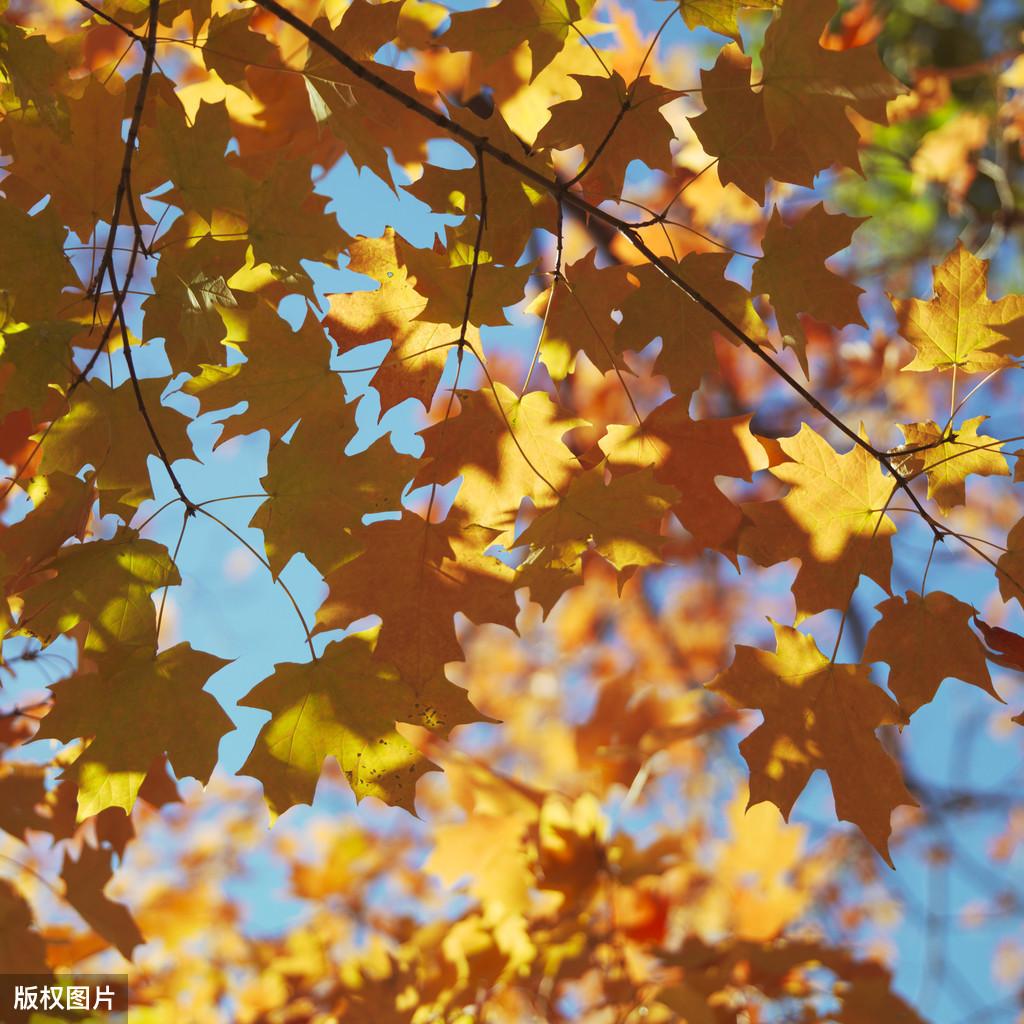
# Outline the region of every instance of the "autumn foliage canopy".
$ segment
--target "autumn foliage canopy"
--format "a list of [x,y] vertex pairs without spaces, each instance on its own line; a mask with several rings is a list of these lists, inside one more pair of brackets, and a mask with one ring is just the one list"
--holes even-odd
[[[1024,71],[1015,25],[967,0],[841,4],[825,0],[515,0],[445,6],[432,0],[5,0],[0,28],[0,559],[3,674],[0,709],[0,973],[126,975],[125,1022],[616,1022],[917,1024],[985,1010],[1016,1020],[1024,889],[1011,876],[1024,829],[1017,783],[1024,662],[1024,442],[1016,371],[1024,360],[1020,256]],[[983,952],[949,962],[963,870],[973,911],[995,923]],[[915,913],[928,949],[920,979],[901,975]],[[929,872],[928,906],[898,889]],[[289,909],[250,916],[282,884]]]

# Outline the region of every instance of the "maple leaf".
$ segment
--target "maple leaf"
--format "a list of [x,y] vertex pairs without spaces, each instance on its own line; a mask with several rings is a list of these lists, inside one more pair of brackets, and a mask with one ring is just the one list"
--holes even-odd
[[477,814],[465,822],[445,824],[437,827],[434,848],[424,868],[438,877],[447,887],[452,888],[465,879],[469,879],[468,891],[482,903],[489,919],[499,921],[512,916],[524,914],[529,908],[534,877],[525,840],[533,815],[497,814]]
[[301,264],[304,259],[334,264],[344,239],[335,216],[327,213],[328,198],[312,191],[310,177],[311,167],[302,161],[281,159],[256,181],[245,179],[244,212],[248,228],[248,238],[255,260],[300,276],[307,276]]
[[[518,172],[496,161],[488,161],[484,170],[487,200],[487,249],[496,262],[508,265],[515,264],[526,247],[533,231],[550,226],[553,210],[552,198],[527,184]],[[427,163],[420,178],[403,189],[437,212],[463,216],[480,210],[482,205],[479,170],[475,167],[449,168]],[[453,108],[453,120],[507,152],[517,152],[524,149],[523,143],[512,131],[498,110],[488,118],[478,118],[468,109]],[[550,170],[542,156],[524,153],[523,161],[545,177]]]
[[578,560],[591,541],[599,553],[618,570],[659,563],[664,540],[659,531],[660,521],[664,514],[679,498],[679,491],[656,481],[653,469],[645,468],[613,477],[609,483],[605,483],[603,467],[599,467],[572,477],[568,488],[557,503],[537,517],[514,541],[516,547],[528,545],[538,549],[552,548],[562,556],[568,550],[575,550],[575,574],[579,573]]
[[46,947],[43,939],[33,927],[33,917],[30,905],[9,880],[0,878],[0,961],[4,966],[5,971],[45,976],[51,973],[46,958]]
[[750,90],[751,58],[745,56],[737,46],[728,46],[720,52],[713,69],[701,71],[701,94],[706,110],[689,121],[705,152],[718,159],[718,174],[723,185],[734,184],[760,203],[764,202],[766,182],[770,179],[811,186],[818,168],[808,166],[785,138],[774,142],[765,111],[763,96]]
[[566,433],[586,422],[568,415],[543,392],[532,392],[519,396],[498,381],[493,389],[457,392],[462,406],[459,414],[434,424],[422,432],[425,464],[417,474],[415,484],[445,483],[462,476],[455,503],[466,521],[495,530],[494,543],[506,545],[511,540],[522,499],[529,499],[536,509],[545,509],[555,502],[580,463],[562,439]]
[[160,159],[160,171],[154,169],[153,175],[160,173],[172,183],[172,188],[161,195],[161,199],[186,211],[193,210],[208,222],[212,222],[216,211],[241,210],[244,182],[241,170],[227,161],[225,155],[232,136],[232,126],[225,101],[216,102],[201,102],[190,122],[179,102],[162,102],[156,107],[155,123],[142,140],[139,151],[140,161]]
[[1024,638],[1019,634],[1001,627],[991,625],[983,621],[975,613],[973,622],[980,629],[988,647],[994,649],[984,651],[984,656],[998,664],[1024,672]]
[[363,616],[380,615],[381,627],[375,655],[397,668],[403,681],[418,690],[443,673],[445,663],[462,660],[464,654],[455,634],[454,615],[459,611],[475,622],[494,622],[514,629],[518,609],[512,587],[513,572],[487,552],[497,532],[451,518],[442,523],[429,523],[414,513],[405,512],[400,519],[377,522],[352,532],[365,551],[326,576],[329,593],[317,616],[318,629],[344,628]]
[[816,174],[835,163],[860,171],[858,132],[848,117],[848,110],[879,124],[887,124],[886,102],[906,91],[884,68],[872,47],[865,46],[839,51],[825,49],[818,44],[823,28],[835,13],[834,0],[785,0],[780,13],[767,30],[761,56],[763,70],[757,93],[752,90],[750,79],[751,62],[733,45],[721,51],[713,71],[702,71],[702,92],[707,111],[690,121],[706,153],[719,158],[722,183],[735,183],[759,203],[764,200],[764,185],[769,178],[810,186]]
[[[380,284],[376,290],[329,295],[330,307],[325,323],[342,354],[372,342],[389,340],[392,348],[370,379],[380,396],[382,414],[407,398],[415,398],[428,407],[436,389],[450,347],[455,341],[451,326],[421,320],[427,302],[414,288],[407,268],[399,263],[395,230],[388,228],[380,239],[359,238],[349,245],[349,270],[369,276]],[[478,346],[479,334],[475,327],[470,327],[466,339]]]
[[489,63],[525,42],[529,45],[532,58],[531,81],[552,62],[561,50],[573,26],[587,15],[593,5],[593,0],[502,0],[496,5],[478,10],[454,13],[448,30],[440,41],[451,51],[469,50],[481,54]]
[[859,171],[858,132],[847,116],[848,109],[877,124],[887,124],[886,102],[907,91],[883,66],[874,46],[862,46],[836,51],[823,48],[819,42],[824,27],[836,12],[835,0],[786,0],[777,19],[767,29],[761,55],[763,70],[761,83],[765,114],[773,141],[795,146],[808,163],[820,171],[835,161]]
[[[400,236],[396,236],[395,247],[398,260],[405,267],[416,290],[427,302],[420,315],[429,322],[446,324],[459,328],[466,313],[466,298],[474,261],[474,248],[463,241],[460,233],[465,229],[447,228],[445,244],[438,242],[433,250],[414,248]],[[508,323],[503,309],[520,303],[526,284],[533,271],[533,264],[511,267],[499,267],[492,263],[490,255],[483,251],[474,281],[469,321],[478,326],[498,326]]]
[[232,438],[265,428],[274,441],[286,433],[300,417],[312,418],[328,416],[345,402],[345,388],[330,365],[331,347],[320,324],[309,310],[299,330],[293,330],[270,306],[260,303],[253,310],[248,323],[249,338],[242,347],[247,361],[232,366],[204,365],[201,373],[185,383],[182,390],[198,398],[204,412],[246,402],[248,408],[228,419],[217,441],[218,445]]
[[156,643],[156,614],[150,595],[158,588],[180,583],[180,577],[165,547],[151,540],[139,538],[135,531],[125,528],[112,539],[64,546],[42,567],[39,576],[23,580],[19,588],[23,593],[23,607],[17,630],[20,634],[36,636],[48,642],[84,621],[90,624],[86,645],[92,651],[109,651],[113,649],[138,648],[151,653]]
[[595,250],[585,256],[567,267],[562,275],[545,291],[537,295],[529,307],[529,311],[544,318],[539,356],[554,381],[563,380],[575,369],[576,355],[582,351],[601,372],[617,369],[629,371],[615,345],[616,322],[612,317],[613,311],[621,307],[633,289],[627,268],[617,265],[597,267]]
[[[766,808],[739,825],[703,797],[736,712],[686,683],[713,674],[757,591],[782,600],[779,571],[753,577],[754,567],[794,559],[796,619],[835,607],[840,634],[856,633],[864,574],[891,593],[891,497],[923,473],[941,512],[967,504],[961,540],[974,555],[991,517],[966,475],[1006,475],[1006,453],[977,416],[955,432],[931,409],[935,379],[894,377],[882,336],[833,351],[813,392],[776,362],[763,320],[770,312],[804,367],[811,328],[860,323],[859,290],[825,262],[849,243],[858,220],[828,215],[815,197],[790,222],[760,206],[772,181],[812,188],[828,167],[859,169],[861,147],[906,158],[864,187],[843,175],[844,206],[875,212],[875,226],[843,267],[869,261],[885,288],[916,277],[922,250],[903,239],[907,203],[945,237],[965,204],[995,254],[1003,219],[976,187],[985,126],[1013,126],[1017,65],[949,98],[959,72],[900,14],[917,48],[900,65],[918,85],[906,101],[870,46],[884,19],[865,2],[840,11],[832,0],[677,0],[683,21],[731,37],[696,89],[669,37],[615,2],[593,21],[590,0],[488,0],[495,6],[454,12],[430,0],[261,0],[243,10],[209,0],[127,0],[87,10],[19,3],[0,20],[0,148],[6,156],[0,222],[0,457],[9,468],[0,501],[0,639],[9,638],[4,685],[78,662],[51,697],[0,711],[0,825],[19,865],[48,879],[47,842],[82,850],[62,871],[70,899],[97,931],[34,925],[31,909],[0,882],[0,956],[42,973],[142,939],[124,910],[103,895],[117,853],[147,933],[178,958],[145,974],[147,1003],[172,1006],[187,976],[193,1017],[238,1005],[253,1019],[304,1018],[323,1009],[381,1022],[459,1015],[524,1019],[544,1005],[624,1019],[642,1003],[665,1018],[724,1024],[737,1014],[919,1023],[882,967],[816,941],[779,938],[842,891],[841,930],[878,917],[874,898],[828,844],[808,848]],[[153,809],[179,798],[171,772],[208,781],[229,723],[206,681],[224,662],[183,645],[159,652],[156,591],[180,581],[168,550],[129,528],[154,489],[172,498],[145,521],[195,570],[193,597],[222,560],[197,558],[194,521],[207,502],[242,498],[215,467],[172,468],[208,444],[212,417],[224,438],[267,431],[267,468],[251,527],[262,530],[273,589],[305,561],[326,580],[316,632],[379,627],[344,639],[310,637],[310,662],[280,664],[243,700],[264,722],[243,770],[261,780],[272,815],[310,800],[336,760],[354,789],[414,812],[415,782],[438,761],[449,778],[429,788],[430,822],[396,830],[327,821],[272,846],[295,895],[349,901],[370,930],[317,914],[258,943],[258,972],[235,970],[251,937],[244,896],[215,884],[224,850],[245,851],[255,841],[242,787],[225,779],[152,831]],[[750,797],[790,810],[817,767],[829,773],[838,808],[885,854],[892,808],[910,798],[875,733],[917,711],[950,675],[994,694],[985,659],[1019,669],[1021,637],[978,620],[952,593],[885,599],[859,665],[833,665],[808,637],[778,625],[775,654],[743,647],[713,687],[765,717],[742,745],[754,779]],[[1021,296],[989,300],[986,263],[957,250],[936,271],[935,299],[896,302],[900,328],[918,355],[911,367],[987,373],[1024,360]],[[874,417],[910,420],[900,449],[834,451],[847,408],[870,399]],[[634,821],[658,818],[658,796],[681,781],[689,798],[647,847],[628,827],[609,834],[603,808],[620,785]],[[154,847],[166,864],[227,797],[221,844],[193,843],[168,880],[146,885]],[[997,561],[1002,596],[1024,600],[1024,520]],[[455,724],[483,721],[468,693],[508,722],[473,734],[471,759],[445,740]],[[422,864],[450,886],[468,882],[468,902],[446,912],[423,885]],[[160,401],[170,378],[203,410],[197,427]],[[507,341],[529,288],[540,338]],[[535,348],[551,392],[514,390]],[[19,763],[8,752],[36,737],[71,744]],[[951,0],[968,45],[979,23],[973,0]],[[703,95],[689,134],[674,86]],[[624,951],[643,971],[606,970],[604,946]],[[370,290],[321,299],[332,274]],[[391,205],[401,228],[354,240],[340,226],[379,232]],[[893,698],[871,682],[872,658],[886,662]],[[775,440],[750,432],[756,422],[799,434]],[[667,941],[677,924],[717,938]],[[740,580],[719,572],[714,553],[743,566]],[[1019,838],[1009,825],[994,849],[1004,857]],[[742,26],[742,8],[782,10]],[[936,144],[957,153],[933,175]],[[228,927],[230,944],[198,941]],[[903,817],[912,844],[923,818]],[[338,979],[324,1008],[323,977]]]
[[18,591],[26,576],[56,554],[63,543],[71,537],[81,539],[86,530],[94,495],[91,481],[84,481],[61,472],[55,472],[46,477],[35,477],[27,484],[26,491],[33,504],[32,510],[21,519],[0,531],[0,576],[5,590]]
[[679,7],[688,28],[692,29],[703,26],[717,33],[740,41],[737,15],[742,10],[770,10],[781,6],[781,0],[678,0]]
[[[408,165],[423,156],[427,141],[424,123],[407,109],[399,106],[373,88],[351,70],[338,64],[330,55],[312,46],[304,70],[304,79],[310,110],[319,131],[325,128],[344,145],[345,150],[356,166],[369,168],[382,180],[394,188],[389,159],[389,150],[397,163]],[[371,4],[361,0],[355,0],[346,10],[336,28],[323,19],[316,24],[323,37],[333,42],[396,91],[406,96],[428,99],[419,92],[415,75],[411,70],[399,69],[371,61],[379,48],[399,33],[400,3]]]
[[148,341],[158,338],[165,339],[165,351],[173,366],[192,371],[204,364],[222,364],[227,356],[222,342],[229,333],[222,315],[224,311],[238,306],[238,298],[226,282],[245,264],[246,244],[237,238],[219,242],[205,235],[196,241],[185,240],[162,255],[153,283],[154,293],[143,302],[143,338]]
[[59,319],[59,309],[63,287],[78,284],[77,276],[63,251],[63,242],[66,232],[54,211],[48,206],[31,217],[10,202],[1,202],[0,207],[0,234],[6,238],[19,238],[18,246],[0,246],[0,297],[6,320],[30,321]]
[[627,168],[635,158],[654,170],[670,171],[672,166],[670,144],[675,136],[670,125],[659,109],[682,94],[654,84],[648,76],[640,76],[628,87],[617,71],[608,76],[572,75],[582,92],[581,97],[557,104],[551,110],[551,117],[536,139],[535,146],[559,150],[582,146],[585,156],[576,176],[586,170],[583,180],[588,190],[617,197],[621,193]]
[[[145,501],[153,496],[148,466],[152,452],[150,435],[143,429],[139,429],[140,416],[137,397],[131,380],[113,389],[98,379],[92,379],[74,392],[66,413],[54,422],[41,442],[41,470],[45,475],[58,470],[74,475],[83,464],[94,465],[101,513],[116,512],[129,515]],[[185,431],[188,418],[161,403],[160,398],[168,381],[164,379],[148,379],[139,381],[139,389],[156,431],[170,461],[193,457],[193,449]]]
[[864,291],[825,267],[826,258],[849,245],[853,232],[864,220],[826,213],[820,202],[792,225],[786,225],[777,208],[773,212],[763,239],[764,256],[753,267],[752,292],[768,293],[786,344],[794,349],[803,369],[807,374],[806,336],[797,314],[804,313],[822,322],[838,326],[865,323],[858,308],[858,296]]
[[1024,517],[1010,529],[1006,543],[1006,550],[997,560],[997,575],[1000,593],[1005,602],[1015,598],[1024,608]]
[[55,738],[67,743],[78,737],[92,737],[92,742],[79,754],[69,769],[78,786],[78,821],[83,820],[109,807],[119,807],[130,813],[145,778],[156,767],[162,767],[165,752],[179,777],[190,776],[207,783],[217,760],[218,742],[233,726],[215,698],[203,690],[208,678],[229,662],[193,648],[186,642],[155,655],[145,650],[100,663],[101,671],[82,673],[53,685],[54,703],[41,725],[36,738]]
[[[713,339],[723,336],[735,343],[720,321],[682,291],[658,268],[648,265],[629,269],[638,284],[621,303],[621,320],[614,341],[615,349],[639,351],[657,336],[662,337],[662,347],[655,364],[656,372],[664,374],[676,395],[685,396],[696,390],[705,374],[718,369]],[[726,279],[724,274],[731,257],[726,253],[688,253],[679,263],[665,259],[664,265],[710,300],[722,313],[747,334],[756,336],[764,330],[764,324],[752,307],[749,294],[742,286]]]
[[789,460],[772,466],[769,472],[792,487],[787,495],[778,501],[745,503],[740,507],[753,524],[740,532],[738,551],[763,566],[796,557],[802,561],[792,588],[800,618],[828,608],[845,607],[861,574],[868,575],[888,592],[892,558],[890,539],[897,527],[884,512],[895,488],[884,476],[877,462],[858,446],[840,455],[806,423],[795,437],[779,439],[779,448]]
[[446,736],[454,725],[481,720],[463,690],[441,677],[418,690],[402,680],[395,670],[373,656],[373,637],[357,633],[327,647],[322,656],[314,663],[281,665],[240,702],[244,706],[265,709],[273,713],[241,771],[262,781],[267,802],[275,817],[296,803],[311,803],[325,758],[336,758],[358,800],[370,795],[413,812],[417,778],[436,767],[394,728],[397,721],[421,724]]
[[933,421],[914,424],[900,425],[907,447],[932,446],[905,456],[902,473],[926,473],[928,481],[928,497],[934,499],[944,514],[948,514],[953,507],[966,504],[965,478],[971,474],[985,476],[1009,476],[1009,468],[1005,457],[1000,451],[1003,444],[990,436],[978,434],[978,428],[988,417],[980,416],[965,421],[954,432],[946,433]]
[[[83,240],[91,238],[99,222],[108,220],[121,172],[122,157],[121,124],[125,114],[125,95],[115,87],[109,91],[97,78],[90,77],[80,95],[67,101],[68,120],[66,138],[44,122],[8,118],[3,127],[10,133],[10,150],[15,155],[4,187],[8,196],[27,209],[49,194],[53,214]],[[141,176],[135,181],[141,195],[159,182],[147,183]],[[90,159],[84,161],[76,157],[84,151],[90,152]]]
[[749,431],[750,416],[694,421],[688,416],[686,400],[676,397],[659,406],[638,426],[611,425],[599,443],[611,466],[653,466],[656,480],[675,488],[680,497],[671,508],[699,544],[732,554],[743,518],[738,507],[724,495],[714,482],[717,476],[731,476],[749,480],[753,472],[769,466],[765,450]]
[[71,357],[71,340],[78,331],[78,325],[67,322],[42,322],[0,332],[0,417],[20,409],[27,409],[39,419],[57,391],[65,392],[73,379],[74,369]]
[[59,87],[69,69],[69,59],[50,43],[43,32],[32,33],[6,19],[0,37],[0,107],[9,112],[34,109],[44,121],[57,131],[66,124],[67,113]]
[[[304,417],[287,444],[274,444],[268,456],[268,473],[260,480],[269,497],[253,516],[249,524],[263,530],[268,562],[276,576],[295,554],[302,553],[324,575],[362,551],[352,532],[361,525],[364,516],[399,509],[403,490],[416,471],[416,459],[395,452],[386,440],[380,440],[365,451],[345,456],[344,447],[355,435],[354,415],[342,407],[333,422],[324,417]],[[324,429],[330,430],[331,446],[325,446]]]
[[246,65],[261,65],[278,66],[280,62],[277,48],[263,35],[252,27],[252,9],[230,11],[225,15],[215,14],[210,21],[202,48],[204,61],[208,69],[216,72],[224,82],[234,85],[244,83]]
[[978,259],[959,242],[942,263],[933,269],[934,297],[930,300],[895,300],[893,304],[900,321],[900,332],[916,350],[915,358],[902,369],[918,372],[956,368],[967,373],[986,372],[1012,363],[1010,355],[1024,355],[1024,296],[1012,295],[994,302],[987,298],[988,261]]
[[968,624],[975,610],[946,592],[932,591],[923,596],[909,590],[905,599],[897,595],[877,605],[882,617],[870,630],[863,654],[863,661],[884,661],[890,665],[888,684],[907,716],[933,700],[940,684],[946,678],[955,677],[979,687],[997,699],[985,661],[985,651]]
[[61,875],[65,885],[64,898],[98,934],[116,947],[127,960],[131,958],[134,948],[145,941],[129,911],[124,905],[110,900],[103,892],[112,875],[113,851],[100,849],[85,843],[77,860],[72,859],[70,853],[65,852]]
[[17,839],[25,841],[25,829],[46,830],[48,820],[38,811],[38,806],[44,802],[46,794],[46,767],[39,765],[0,762],[0,829]]
[[898,706],[871,682],[865,666],[831,663],[820,651],[812,638],[775,622],[776,653],[738,645],[732,666],[706,685],[738,706],[763,711],[765,721],[739,745],[751,772],[750,805],[769,800],[779,808],[787,820],[796,800],[816,769],[827,772],[835,799],[837,817],[856,824],[888,864],[893,867],[888,850],[891,811],[901,804],[916,805],[903,782],[899,768],[879,743],[875,731],[881,725],[903,724],[905,720]]

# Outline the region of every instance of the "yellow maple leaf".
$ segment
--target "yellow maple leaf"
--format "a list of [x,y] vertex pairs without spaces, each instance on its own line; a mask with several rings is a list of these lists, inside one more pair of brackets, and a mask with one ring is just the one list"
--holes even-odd
[[988,261],[979,259],[958,242],[956,247],[934,271],[934,297],[927,301],[916,299],[895,301],[894,306],[899,317],[901,333],[916,349],[915,358],[903,369],[910,371],[946,370],[954,368],[967,373],[986,372],[1012,363],[1011,356],[1024,356],[1024,295],[1011,295],[992,302],[987,295]]
[[898,805],[915,803],[904,785],[900,769],[879,743],[875,730],[882,725],[904,723],[904,717],[896,703],[870,681],[866,666],[830,663],[810,637],[775,622],[776,653],[738,645],[734,663],[707,686],[739,706],[763,711],[765,721],[739,745],[751,771],[750,804],[772,801],[788,820],[792,807],[815,770],[825,770],[831,782],[838,817],[856,824],[891,867],[888,849],[891,811]]

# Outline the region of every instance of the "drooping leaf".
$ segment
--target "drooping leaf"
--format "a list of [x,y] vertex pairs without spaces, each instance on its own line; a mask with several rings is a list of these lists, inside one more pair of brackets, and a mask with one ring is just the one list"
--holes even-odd
[[877,605],[882,616],[869,633],[864,652],[864,661],[883,661],[891,665],[887,684],[908,716],[933,699],[941,682],[946,678],[955,677],[977,686],[997,699],[985,661],[985,651],[968,624],[975,610],[946,592],[932,591],[922,596],[909,590],[904,598],[897,595]]
[[798,796],[804,789],[814,771],[820,769],[828,773],[839,819],[854,822],[891,867],[888,845],[891,811],[901,804],[915,805],[895,761],[887,754],[876,736],[877,727],[905,722],[898,706],[871,682],[865,666],[831,663],[820,651],[812,638],[775,622],[776,653],[738,645],[734,663],[707,686],[739,706],[763,711],[764,721],[739,746],[750,768],[750,804],[767,800],[777,805],[787,819]]
[[780,450],[790,460],[771,466],[771,473],[791,487],[787,495],[778,501],[745,503],[740,507],[753,524],[740,533],[739,552],[766,566],[793,557],[802,561],[792,588],[800,618],[828,608],[845,608],[861,575],[868,575],[887,591],[892,560],[890,540],[897,527],[884,511],[894,492],[893,485],[884,477],[878,463],[859,446],[840,456],[806,423],[795,437],[779,439]]
[[180,777],[189,776],[207,783],[217,760],[218,742],[233,725],[214,697],[203,690],[210,676],[229,662],[181,643],[155,656],[144,650],[100,664],[100,671],[80,673],[53,686],[55,703],[41,724],[37,738],[54,738],[66,743],[80,737],[93,739],[68,769],[78,785],[78,820],[83,820],[113,806],[130,812],[146,776],[156,768],[162,769],[164,753]]
[[786,344],[794,349],[807,374],[806,336],[798,314],[806,314],[820,321],[838,326],[864,323],[856,301],[863,290],[824,266],[826,258],[849,245],[852,233],[862,221],[842,215],[831,215],[825,212],[823,204],[818,204],[797,221],[787,226],[776,207],[767,226],[763,242],[764,256],[753,267],[752,292],[768,293]]
[[997,559],[997,575],[1000,593],[1005,602],[1015,598],[1024,608],[1024,517],[1013,526],[1008,535],[1006,543],[1006,551]]
[[975,615],[973,621],[980,630],[988,647],[993,649],[984,652],[986,657],[998,664],[1024,672],[1024,637],[1013,631],[1001,627],[988,624]]
[[180,583],[180,577],[165,547],[151,540],[141,538],[132,530],[124,529],[112,539],[65,546],[40,568],[39,576],[25,578],[20,587],[23,593],[23,609],[18,624],[18,633],[39,637],[46,643],[84,621],[90,624],[86,647],[97,652],[136,647],[151,654],[156,645],[156,611],[150,596],[156,589]]
[[60,876],[65,884],[65,899],[97,933],[117,948],[126,959],[130,959],[136,946],[145,941],[129,911],[123,904],[112,901],[103,892],[112,875],[112,851],[100,849],[85,843],[76,861],[66,851]]
[[373,640],[365,634],[356,634],[329,645],[316,663],[279,665],[272,676],[258,684],[241,703],[245,706],[271,710],[273,717],[262,729],[242,771],[260,780],[271,812],[275,817],[297,803],[311,803],[325,758],[335,757],[358,800],[370,795],[413,812],[417,778],[435,767],[394,728],[397,721],[420,724],[446,735],[455,725],[480,719],[463,691],[440,676],[421,692],[404,682],[394,669],[373,656]]
[[[91,379],[74,392],[67,412],[55,421],[43,440],[41,470],[45,475],[59,470],[74,475],[84,463],[95,467],[95,482],[99,492],[101,513],[116,512],[129,516],[152,494],[148,461],[154,453],[154,446],[140,415],[137,398],[131,380],[112,388],[98,379]],[[163,379],[144,379],[139,382],[143,401],[166,453],[171,461],[193,457],[193,450],[185,430],[188,420],[184,415],[162,404],[160,398],[168,382]]]
[[[386,440],[379,440],[367,450],[353,455],[344,455],[344,446],[355,434],[354,415],[340,406],[332,419],[304,417],[288,443],[276,443],[268,457],[268,473],[261,481],[269,497],[253,516],[250,525],[263,530],[268,561],[274,574],[279,574],[292,556],[301,552],[324,575],[361,552],[354,535],[365,516],[399,509],[403,489],[416,471],[416,460],[395,452]],[[325,445],[325,427],[331,442]]]

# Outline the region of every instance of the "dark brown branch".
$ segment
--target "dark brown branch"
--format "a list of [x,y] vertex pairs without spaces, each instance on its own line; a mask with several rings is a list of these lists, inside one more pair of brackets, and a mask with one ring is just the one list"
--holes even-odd
[[[159,0],[150,0],[149,21],[145,38],[142,42],[145,55],[133,112],[127,134],[120,176],[118,184],[105,247],[96,275],[87,292],[98,303],[105,274],[113,278],[113,257],[117,232],[120,225],[122,207],[127,195],[134,230],[143,252],[149,252],[143,240],[135,211],[134,202],[130,194],[131,186],[131,169],[147,93],[155,62],[157,23]],[[132,32],[133,38],[140,38]]]
[[123,294],[118,304],[117,315],[122,337],[122,346],[137,404],[152,440],[174,488],[185,506],[187,519],[198,511],[198,507],[186,494],[172,467],[171,462],[162,444],[145,403],[140,384],[134,364],[129,334],[123,311]]
[[466,336],[469,324],[471,307],[480,260],[487,210],[487,195],[484,168],[484,152],[477,148],[477,163],[479,179],[480,201],[477,232],[474,246],[472,264],[466,294],[466,301],[458,341],[458,355],[460,359],[466,343]]

